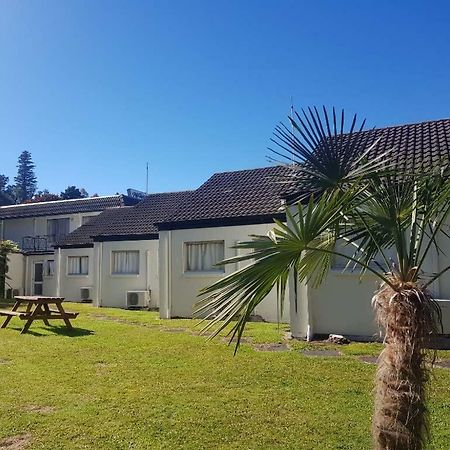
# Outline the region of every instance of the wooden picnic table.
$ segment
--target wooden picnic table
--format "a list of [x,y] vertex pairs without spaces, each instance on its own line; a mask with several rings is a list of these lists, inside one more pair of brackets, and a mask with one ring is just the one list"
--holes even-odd
[[[63,320],[68,329],[73,329],[70,319],[75,319],[78,315],[78,313],[64,311],[62,304],[64,297],[32,296],[15,296],[15,303],[11,310],[0,309],[0,316],[6,316],[5,320],[1,326],[1,328],[6,328],[12,318],[17,317],[22,320],[27,320],[21,332],[22,334],[27,332],[34,320],[42,320],[45,325],[49,326],[49,320],[58,319]],[[18,310],[21,305],[26,305],[26,310]],[[54,305],[56,309],[51,309],[49,305]]]

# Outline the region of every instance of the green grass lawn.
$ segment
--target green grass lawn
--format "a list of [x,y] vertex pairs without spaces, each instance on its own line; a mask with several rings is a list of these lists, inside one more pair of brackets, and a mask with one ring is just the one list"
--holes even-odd
[[[378,354],[380,344],[353,344],[339,348],[344,354],[340,357],[310,357],[302,353],[302,349],[323,346],[291,341],[291,352],[266,352],[255,350],[252,344],[283,341],[285,328],[263,323],[250,323],[246,337],[251,341],[243,345],[236,356],[220,337],[212,342],[195,334],[195,320],[162,321],[153,313],[94,308],[88,305],[67,304],[65,309],[80,311],[79,317],[73,322],[77,329],[69,334],[63,327],[45,327],[36,322],[28,335],[20,335],[21,320],[13,319],[8,328],[0,330],[0,449],[2,439],[23,435],[27,449],[212,449],[370,449],[371,392],[375,366],[359,361],[358,355]],[[430,402],[433,427],[433,449],[448,449],[450,440],[450,370],[435,369]]]

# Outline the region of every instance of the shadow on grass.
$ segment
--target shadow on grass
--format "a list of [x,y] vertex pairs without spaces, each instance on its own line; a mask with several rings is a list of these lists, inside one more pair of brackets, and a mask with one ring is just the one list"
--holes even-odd
[[[53,326],[51,325],[45,328],[45,329],[50,331],[50,333],[43,333],[36,331],[31,328],[25,333],[31,335],[38,337],[44,337],[51,336],[52,334],[70,337],[82,337],[87,336],[94,335],[94,331],[82,328],[77,328],[69,329],[64,326]],[[23,329],[19,327],[12,327],[10,328],[16,330],[19,332]]]

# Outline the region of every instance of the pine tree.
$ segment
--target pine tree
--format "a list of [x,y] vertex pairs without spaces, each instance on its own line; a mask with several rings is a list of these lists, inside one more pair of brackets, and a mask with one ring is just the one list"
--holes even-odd
[[9,180],[7,176],[0,174],[0,206],[9,205],[14,203],[12,192],[13,187],[8,184]]
[[32,198],[36,191],[37,187],[37,182],[34,170],[35,165],[34,164],[31,157],[31,153],[27,151],[23,151],[20,155],[18,159],[18,166],[17,164],[18,171],[17,175],[14,180],[15,180],[15,190],[18,203],[21,203]]
[[83,188],[80,189],[73,185],[72,186],[68,186],[64,192],[61,192],[60,197],[65,200],[70,199],[76,199],[85,198],[89,196],[89,195],[85,189]]

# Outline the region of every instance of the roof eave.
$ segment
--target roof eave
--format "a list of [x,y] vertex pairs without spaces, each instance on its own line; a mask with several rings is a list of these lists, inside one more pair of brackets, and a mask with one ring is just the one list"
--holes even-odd
[[220,218],[214,218],[194,220],[178,221],[173,221],[163,222],[155,224],[158,227],[159,231],[182,229],[209,228],[227,226],[253,225],[274,223],[274,219],[285,221],[286,217],[285,213],[280,212],[280,213],[247,216],[243,216]]
[[131,234],[123,235],[125,234],[105,235],[99,235],[93,237],[94,242],[122,241],[129,241],[152,240],[156,240],[159,238],[158,233],[148,233],[144,234]]

